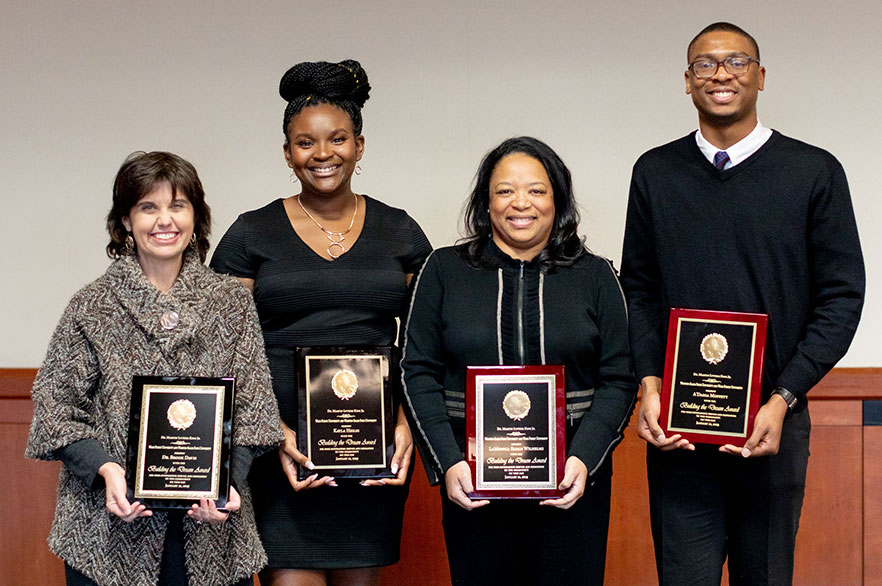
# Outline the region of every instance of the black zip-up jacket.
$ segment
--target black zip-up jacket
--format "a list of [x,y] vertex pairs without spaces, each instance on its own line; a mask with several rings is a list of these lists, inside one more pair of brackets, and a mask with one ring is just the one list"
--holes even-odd
[[413,432],[432,484],[438,483],[446,470],[464,458],[466,367],[485,365],[564,364],[566,377],[567,456],[577,456],[593,475],[620,441],[635,401],[636,383],[632,372],[625,301],[614,270],[608,261],[588,253],[571,266],[542,272],[537,261],[523,262],[508,257],[491,241],[484,247],[484,259],[495,268],[474,268],[454,246],[437,250],[427,260],[417,280],[408,319],[402,364],[406,405],[412,417]]

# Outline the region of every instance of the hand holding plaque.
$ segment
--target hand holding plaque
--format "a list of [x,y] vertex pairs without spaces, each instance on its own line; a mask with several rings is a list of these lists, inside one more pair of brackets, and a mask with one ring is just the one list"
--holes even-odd
[[133,383],[127,455],[127,482],[133,497],[151,509],[189,508],[193,503],[205,499],[214,500],[218,507],[224,507],[229,497],[230,483],[230,455],[232,436],[232,415],[235,381],[232,377],[218,378],[178,376],[159,377],[151,376],[134,376]]
[[479,366],[467,368],[466,410],[467,414],[467,462],[471,468],[475,491],[468,495],[472,498],[555,498],[564,494],[558,488],[564,474],[565,446],[565,429],[564,366],[537,365],[533,366]]
[[299,415],[297,438],[298,448],[314,466],[310,469],[300,468],[301,478],[315,473],[336,478],[372,479],[395,477],[390,468],[394,451],[393,386],[401,378],[397,376],[397,362],[393,360],[392,347],[312,347],[298,349]]
[[662,385],[659,423],[666,435],[675,434],[696,443],[742,446],[750,435],[760,401],[763,362],[768,316],[756,314],[683,309],[671,309],[664,376]]

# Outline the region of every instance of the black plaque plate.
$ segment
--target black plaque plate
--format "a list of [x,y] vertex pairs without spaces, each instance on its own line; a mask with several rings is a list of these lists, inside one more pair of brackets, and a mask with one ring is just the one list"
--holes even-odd
[[315,465],[312,470],[300,467],[299,473],[301,478],[315,473],[340,479],[394,478],[390,468],[394,448],[393,387],[399,381],[397,361],[393,359],[393,347],[306,347],[298,349],[299,414],[298,429],[298,448]]
[[224,508],[229,497],[233,397],[235,390],[235,379],[231,377],[218,378],[179,376],[160,377],[150,376],[134,376],[132,387],[131,412],[127,454],[127,482],[133,498],[151,509],[187,508],[202,498],[214,500],[219,508]]

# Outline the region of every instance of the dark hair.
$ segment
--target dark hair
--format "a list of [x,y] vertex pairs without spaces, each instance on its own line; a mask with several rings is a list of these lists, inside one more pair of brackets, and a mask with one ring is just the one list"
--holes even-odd
[[491,175],[498,163],[506,156],[517,153],[525,154],[539,161],[543,166],[551,182],[555,208],[554,221],[547,245],[537,257],[544,271],[550,271],[556,266],[569,266],[586,253],[584,241],[578,234],[579,215],[572,187],[571,173],[556,152],[543,142],[533,137],[522,136],[508,139],[486,154],[476,174],[474,187],[466,204],[464,212],[465,236],[459,249],[473,266],[486,266],[486,261],[482,260],[482,249],[493,236],[489,210]]
[[698,33],[690,42],[687,48],[687,62],[689,61],[692,48],[699,38],[703,35],[707,33],[719,31],[730,32],[741,35],[748,39],[752,44],[756,53],[755,58],[760,61],[760,53],[757,41],[751,35],[741,28],[736,25],[726,22],[717,22],[707,26]]
[[107,216],[106,225],[111,239],[105,250],[110,258],[118,258],[125,253],[125,242],[128,232],[122,222],[122,218],[126,217],[141,198],[150,193],[161,183],[168,182],[173,192],[186,195],[194,211],[194,234],[196,239],[194,246],[203,262],[210,247],[208,239],[211,227],[210,208],[206,203],[202,184],[193,165],[184,159],[172,153],[159,151],[150,152],[136,151],[127,157],[117,173],[113,187],[112,206]]
[[361,135],[363,125],[361,110],[369,97],[370,87],[366,72],[356,60],[345,60],[338,63],[320,62],[301,62],[290,68],[283,76],[280,82],[279,93],[288,103],[283,117],[283,131],[287,143],[289,123],[292,117],[308,106],[324,103],[335,105],[345,111],[349,116],[353,124],[355,135]]

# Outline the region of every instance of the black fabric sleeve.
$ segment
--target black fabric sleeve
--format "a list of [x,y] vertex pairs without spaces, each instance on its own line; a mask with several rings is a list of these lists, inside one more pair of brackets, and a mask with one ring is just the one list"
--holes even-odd
[[807,245],[811,268],[812,313],[794,353],[781,372],[776,384],[789,390],[797,397],[799,410],[804,407],[807,392],[831,369],[846,352],[855,334],[862,310],[865,290],[865,270],[855,218],[845,173],[841,166],[836,162],[826,185],[821,186],[812,199]]
[[634,367],[638,382],[647,376],[662,376],[664,368],[664,352],[665,344],[662,335],[666,313],[663,306],[660,271],[657,263],[651,209],[643,188],[637,164],[635,166],[631,182],[624,237],[621,280],[628,301],[630,341],[634,360]]
[[230,472],[232,484],[238,489],[246,484],[248,475],[254,458],[256,454],[254,450],[248,446],[234,445],[231,450],[231,472]]
[[236,277],[252,279],[256,278],[256,271],[248,250],[248,220],[241,214],[224,235],[218,245],[210,261],[210,267],[218,273],[228,274]]
[[411,237],[412,249],[408,257],[404,259],[403,267],[406,274],[414,274],[418,273],[427,257],[432,251],[432,247],[427,237],[417,222],[408,216],[408,228],[411,232]]
[[569,455],[579,457],[592,475],[600,468],[615,447],[622,439],[636,400],[636,383],[633,375],[629,342],[627,309],[624,296],[612,266],[605,261],[600,261],[606,266],[597,271],[595,284],[594,319],[600,333],[601,347],[597,370],[598,378],[591,408],[584,416],[571,442]]
[[445,281],[438,257],[433,253],[428,258],[416,281],[406,329],[402,363],[405,404],[413,424],[414,435],[432,485],[437,484],[446,470],[465,458],[454,436],[446,410],[443,384],[446,367],[442,359],[444,355],[442,336],[442,312]]
[[86,438],[72,443],[56,450],[55,457],[59,460],[79,479],[88,487],[93,490],[103,488],[103,480],[98,474],[100,467],[104,464],[113,460],[98,440],[91,438]]

